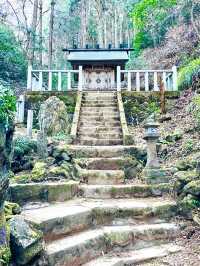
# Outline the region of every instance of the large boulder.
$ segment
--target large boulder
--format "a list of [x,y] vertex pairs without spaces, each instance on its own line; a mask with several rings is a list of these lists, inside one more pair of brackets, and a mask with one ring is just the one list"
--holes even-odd
[[200,180],[194,180],[196,181],[192,181],[185,186],[183,192],[186,194],[190,194],[194,196],[200,197]]
[[44,248],[43,245],[43,236],[42,232],[39,231],[30,226],[24,219],[24,218],[20,216],[16,216],[9,221],[10,229],[10,238],[11,248],[12,254],[14,259],[18,265],[29,265],[28,263],[33,260],[38,255],[42,252]]
[[48,136],[54,136],[61,133],[66,134],[70,133],[69,132],[70,128],[69,116],[67,112],[67,108],[64,102],[60,100],[57,97],[53,96],[48,99],[42,104],[41,105],[39,113],[39,120],[40,130],[46,134]]

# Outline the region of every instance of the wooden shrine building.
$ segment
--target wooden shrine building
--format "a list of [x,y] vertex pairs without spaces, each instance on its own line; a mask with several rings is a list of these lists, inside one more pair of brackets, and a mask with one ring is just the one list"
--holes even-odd
[[127,48],[121,49],[90,49],[84,48],[86,49],[64,49],[63,51],[68,52],[68,62],[70,62],[74,70],[78,70],[81,65],[83,68],[83,86],[85,90],[112,90],[117,88],[117,67],[120,67],[121,69],[125,69],[125,65],[129,59],[129,52],[132,50]]

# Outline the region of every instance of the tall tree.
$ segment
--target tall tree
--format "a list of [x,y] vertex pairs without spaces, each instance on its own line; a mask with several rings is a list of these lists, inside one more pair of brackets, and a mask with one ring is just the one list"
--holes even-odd
[[31,65],[33,65],[35,53],[35,49],[36,35],[37,22],[38,10],[38,0],[35,0],[34,2],[33,11],[33,15],[31,29],[31,34],[29,50],[29,61]]
[[50,70],[52,68],[53,56],[53,41],[54,25],[54,21],[55,9],[56,1],[54,0],[52,0],[51,3],[50,21],[49,26],[49,61],[48,66]]

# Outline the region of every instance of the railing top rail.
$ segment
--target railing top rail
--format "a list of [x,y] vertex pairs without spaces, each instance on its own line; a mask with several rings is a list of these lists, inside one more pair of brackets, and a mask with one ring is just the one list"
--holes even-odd
[[40,70],[34,69],[32,69],[31,72],[34,73],[39,73],[40,72],[47,73],[51,72],[52,73],[60,73],[58,72],[65,73],[70,73],[68,72],[73,73],[79,73],[79,70],[42,70],[38,69]]
[[163,73],[164,72],[169,73],[173,73],[173,70],[171,69],[167,69],[165,70],[121,70],[121,73],[129,73],[127,72],[136,73],[143,73],[147,72],[152,73],[150,72],[154,73],[156,72],[157,73]]

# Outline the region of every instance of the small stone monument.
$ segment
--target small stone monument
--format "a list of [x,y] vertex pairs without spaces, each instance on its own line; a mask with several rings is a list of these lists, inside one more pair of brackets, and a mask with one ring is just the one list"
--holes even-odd
[[166,171],[160,168],[160,165],[157,153],[157,143],[159,139],[160,136],[159,131],[159,123],[155,121],[154,117],[150,117],[147,121],[144,126],[145,130],[145,134],[144,139],[146,140],[147,144],[147,163],[145,168],[143,172],[143,176],[147,183],[153,184],[160,183],[164,183],[168,182],[168,179],[166,175]]

